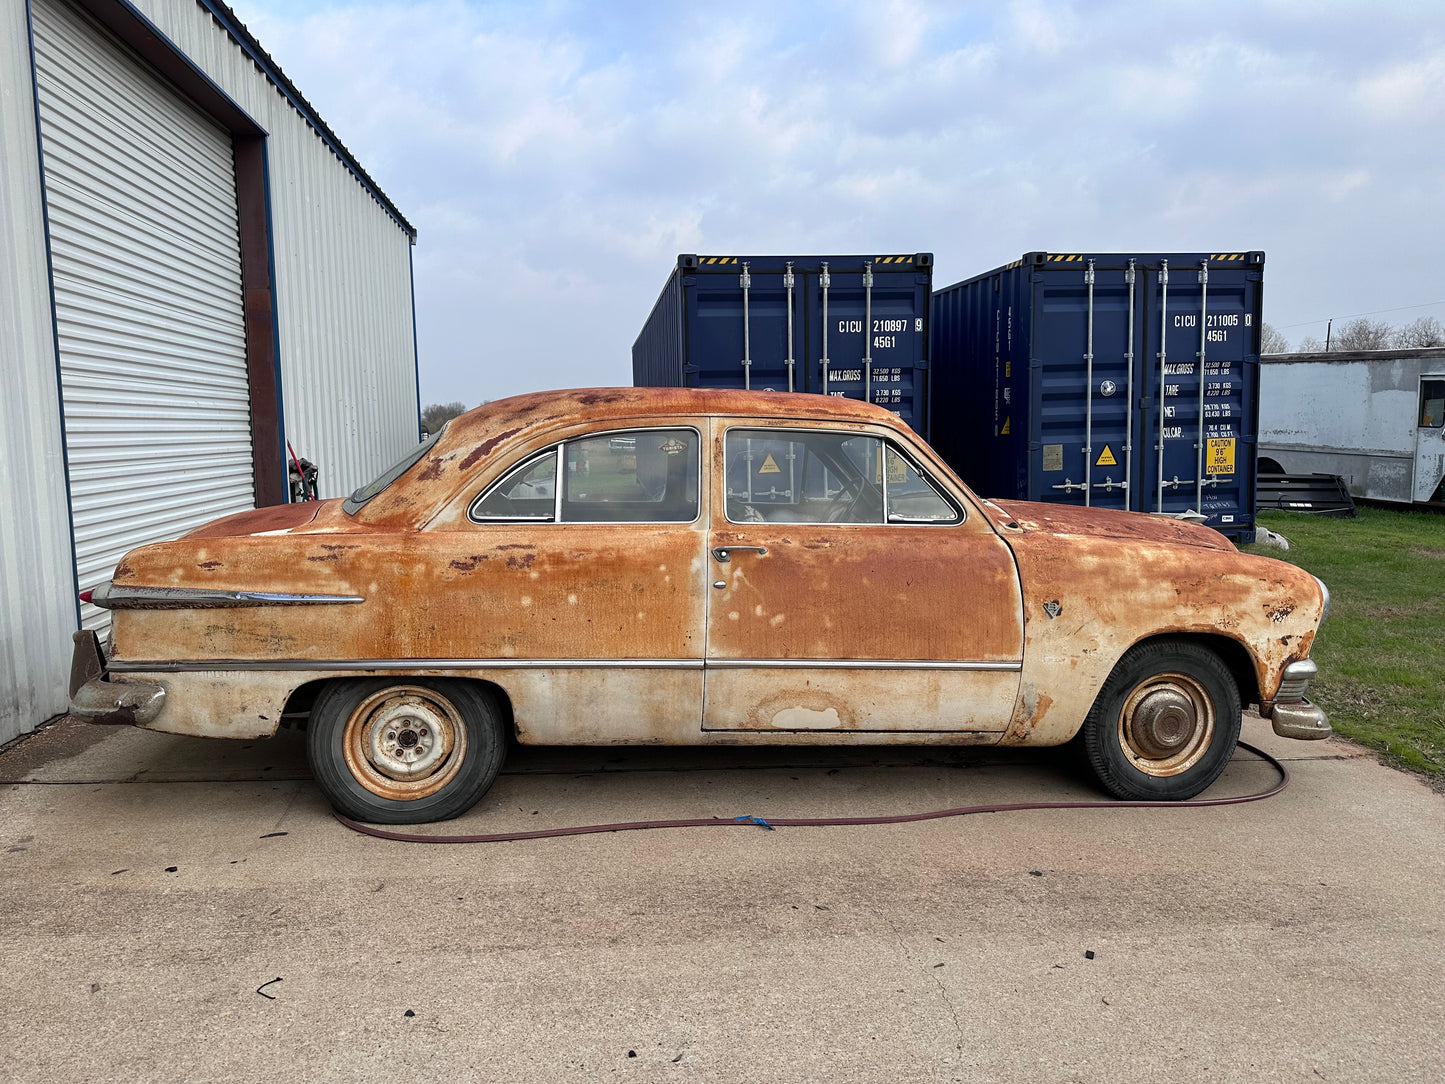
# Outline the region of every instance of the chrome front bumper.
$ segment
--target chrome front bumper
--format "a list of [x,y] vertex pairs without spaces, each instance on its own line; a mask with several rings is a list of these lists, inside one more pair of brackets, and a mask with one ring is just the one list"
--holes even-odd
[[1324,712],[1318,706],[1306,701],[1285,703],[1276,703],[1270,717],[1275,734],[1283,737],[1310,740],[1320,739],[1330,736],[1333,731]]
[[1287,665],[1275,700],[1261,705],[1261,714],[1269,718],[1276,734],[1283,737],[1307,740],[1317,740],[1330,736],[1333,732],[1325,713],[1316,705],[1309,702],[1304,696],[1317,672],[1317,665],[1311,660],[1306,659]]
[[156,719],[164,705],[166,691],[163,685],[155,682],[129,681],[109,681],[105,679],[104,659],[96,635],[87,629],[72,634],[74,643],[70,684],[70,714],[81,721],[100,724],[121,725],[144,725]]

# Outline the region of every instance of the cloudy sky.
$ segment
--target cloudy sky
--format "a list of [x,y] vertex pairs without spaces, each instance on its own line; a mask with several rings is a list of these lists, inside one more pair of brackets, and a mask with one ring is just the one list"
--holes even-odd
[[422,400],[477,402],[535,388],[631,383],[630,347],[679,253],[794,254],[934,251],[938,286],[993,268],[1028,251],[1267,251],[1265,317],[1292,341],[1324,334],[1324,321],[1368,313],[1395,323],[1445,314],[1445,20],[1436,4],[1268,0],[1155,3],[932,3],[925,0],[705,4],[386,2],[232,0],[235,10],[419,230],[415,261]]

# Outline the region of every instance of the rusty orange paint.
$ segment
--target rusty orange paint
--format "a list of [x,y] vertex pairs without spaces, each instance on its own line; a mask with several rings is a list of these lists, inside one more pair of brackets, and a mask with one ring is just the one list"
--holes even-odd
[[[1216,532],[1170,519],[1058,506],[980,500],[891,413],[858,401],[776,393],[668,389],[596,389],[516,397],[462,415],[408,472],[352,515],[337,500],[282,506],[224,517],[177,540],[131,551],[115,569],[114,584],[361,596],[359,604],[192,610],[116,610],[113,660],[129,664],[288,661],[293,671],[152,675],[175,688],[157,728],[251,736],[274,727],[288,692],[306,681],[348,675],[325,664],[351,660],[418,660],[414,673],[428,673],[423,660],[489,660],[492,666],[449,673],[494,681],[506,691],[521,740],[544,742],[948,741],[1053,744],[1075,733],[1116,661],[1133,644],[1158,635],[1224,636],[1247,653],[1262,698],[1273,697],[1285,666],[1308,655],[1323,604],[1317,583],[1294,565],[1239,554]],[[960,523],[874,527],[729,523],[723,513],[723,434],[731,426],[846,427],[900,442],[965,511]],[[663,525],[472,523],[466,511],[485,488],[529,455],[580,434],[644,426],[698,428],[705,479],[695,523]],[[701,668],[704,660],[939,660],[983,669],[766,670]],[[608,660],[695,662],[693,670],[526,669],[528,660]],[[724,565],[710,551],[730,546],[763,546],[766,556],[742,551]]]

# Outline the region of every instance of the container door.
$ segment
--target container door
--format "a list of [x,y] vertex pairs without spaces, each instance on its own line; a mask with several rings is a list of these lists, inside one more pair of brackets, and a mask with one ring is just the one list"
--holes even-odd
[[878,260],[817,269],[808,274],[808,318],[810,359],[807,391],[875,403],[893,412],[914,430],[927,437],[927,318],[932,276],[915,270],[889,271],[883,261],[905,257],[883,257]]
[[1042,481],[1040,497],[1053,502],[1120,509],[1138,508],[1137,498],[1130,499],[1139,471],[1132,467],[1133,419],[1130,406],[1135,388],[1134,358],[1139,326],[1136,289],[1138,274],[1132,260],[1124,267],[1100,267],[1092,260],[1037,274],[1032,325],[1037,329],[1033,350],[1036,367],[1031,392],[1039,439],[1031,449],[1031,476]]
[[1415,501],[1445,501],[1445,431],[1445,374],[1423,376],[1420,383],[1419,414],[1417,421],[1413,497]]
[[727,267],[719,274],[709,265],[707,272],[694,274],[686,296],[685,385],[690,387],[741,388],[776,391],[803,391],[803,367],[799,359],[802,298],[790,263],[783,270],[757,271],[745,260],[734,257],[709,257]]
[[1259,272],[1243,268],[1213,267],[1206,261],[1173,265],[1166,258],[1147,270],[1147,308],[1136,442],[1141,448],[1138,511],[1170,513],[1198,512],[1210,526],[1229,534],[1247,533],[1253,528],[1254,444],[1256,438],[1259,320]]

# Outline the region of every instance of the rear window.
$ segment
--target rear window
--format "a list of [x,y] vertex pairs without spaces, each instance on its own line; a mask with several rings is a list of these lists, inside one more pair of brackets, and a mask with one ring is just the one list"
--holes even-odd
[[348,514],[353,514],[392,483],[420,460],[448,428],[446,423],[440,429],[414,448],[410,450],[390,467],[371,482],[355,490],[343,503],[343,510]]

